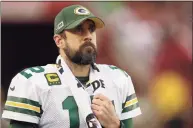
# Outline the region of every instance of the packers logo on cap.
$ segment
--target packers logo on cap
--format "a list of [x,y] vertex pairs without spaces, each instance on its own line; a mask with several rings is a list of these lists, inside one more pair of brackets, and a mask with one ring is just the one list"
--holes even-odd
[[78,7],[74,9],[74,13],[78,15],[89,15],[90,14],[89,10],[83,7]]

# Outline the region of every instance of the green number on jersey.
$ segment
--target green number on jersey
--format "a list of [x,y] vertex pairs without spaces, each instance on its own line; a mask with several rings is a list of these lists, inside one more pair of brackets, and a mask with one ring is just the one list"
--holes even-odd
[[34,67],[28,68],[20,72],[20,74],[21,74],[28,79],[29,78],[33,75],[30,73],[25,72],[28,70],[30,70],[32,72],[37,73],[44,72],[44,68],[40,67],[42,66],[36,66],[38,67]]
[[[73,96],[68,96],[62,103],[62,105],[63,109],[67,109],[69,110],[70,124],[70,128],[79,128],[80,123],[79,120],[79,116],[78,109],[77,105]],[[94,96],[90,96],[92,102]],[[112,102],[114,106],[114,101],[112,101]]]
[[70,128],[79,128],[80,123],[79,122],[79,117],[78,108],[73,96],[69,96],[63,101],[62,105],[64,110],[65,109],[68,109],[69,110],[70,124]]

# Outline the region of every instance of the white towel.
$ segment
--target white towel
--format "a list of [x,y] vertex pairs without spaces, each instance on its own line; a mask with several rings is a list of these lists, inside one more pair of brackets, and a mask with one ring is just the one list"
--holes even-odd
[[62,74],[63,78],[65,78],[65,83],[68,85],[77,104],[81,114],[84,119],[84,120],[86,123],[88,128],[102,128],[101,125],[93,113],[91,109],[91,102],[89,94],[83,89],[83,85],[79,82],[73,74],[70,69],[65,62],[61,56],[59,55],[57,59],[57,63],[60,59],[61,61],[61,65],[65,73]]

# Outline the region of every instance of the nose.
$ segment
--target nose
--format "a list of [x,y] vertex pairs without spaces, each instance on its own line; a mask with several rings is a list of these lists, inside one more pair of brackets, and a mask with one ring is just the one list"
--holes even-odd
[[85,31],[84,41],[91,41],[92,39],[92,35],[90,31],[88,30]]

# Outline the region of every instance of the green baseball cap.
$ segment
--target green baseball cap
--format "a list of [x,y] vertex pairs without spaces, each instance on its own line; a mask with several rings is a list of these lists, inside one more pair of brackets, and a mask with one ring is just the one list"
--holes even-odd
[[54,25],[54,34],[58,34],[62,32],[64,30],[72,29],[74,28],[84,21],[88,19],[92,20],[95,23],[96,27],[96,28],[100,28],[104,27],[104,22],[99,18],[95,16],[86,8],[80,5],[72,5],[67,7],[66,7],[61,10],[57,15],[55,18]]

